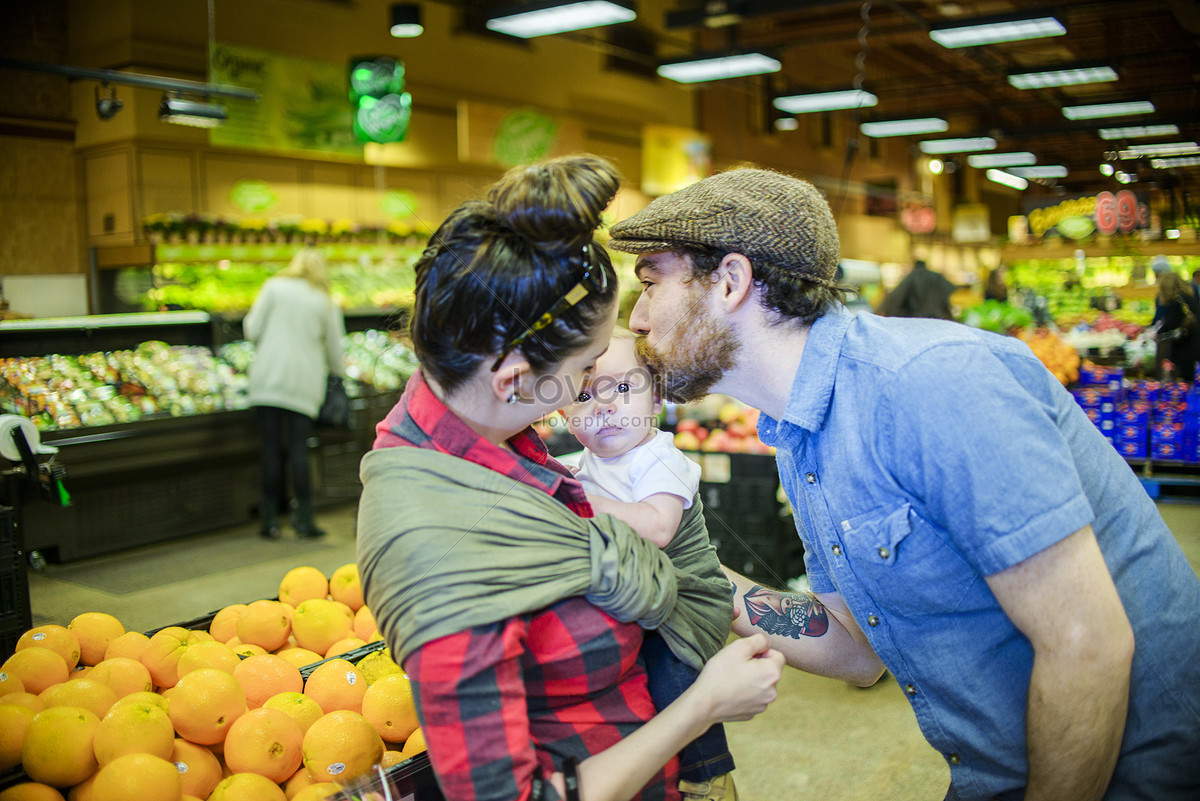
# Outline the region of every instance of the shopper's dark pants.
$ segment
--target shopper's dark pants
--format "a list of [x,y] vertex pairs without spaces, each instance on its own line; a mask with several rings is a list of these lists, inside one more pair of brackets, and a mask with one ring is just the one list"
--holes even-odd
[[257,406],[257,410],[261,441],[261,478],[262,498],[260,510],[261,527],[265,529],[277,527],[285,495],[285,463],[298,510],[311,510],[311,483],[308,459],[308,441],[313,432],[314,420],[304,415],[290,410],[268,406]]
[[[656,708],[661,711],[678,697],[695,681],[699,672],[680,661],[671,651],[664,639],[656,633],[647,631],[641,651],[647,672],[649,691]],[[679,755],[681,781],[705,782],[734,770],[734,762],[726,741],[723,725],[716,724],[682,750]]]

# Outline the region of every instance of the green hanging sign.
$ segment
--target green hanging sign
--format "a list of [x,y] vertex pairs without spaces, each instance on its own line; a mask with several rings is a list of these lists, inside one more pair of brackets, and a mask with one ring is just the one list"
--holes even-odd
[[349,95],[354,117],[353,126],[355,135],[360,142],[390,143],[402,141],[405,137],[411,117],[411,94],[405,91],[405,69],[402,62],[388,56],[369,56],[351,59],[349,77]]
[[270,185],[260,180],[247,179],[236,182],[230,190],[229,195],[230,202],[243,213],[258,214],[265,212],[275,206],[278,201],[278,196]]
[[526,108],[509,111],[498,124],[493,141],[493,156],[499,164],[509,167],[535,162],[547,156],[558,138],[559,124],[556,120],[536,110]]

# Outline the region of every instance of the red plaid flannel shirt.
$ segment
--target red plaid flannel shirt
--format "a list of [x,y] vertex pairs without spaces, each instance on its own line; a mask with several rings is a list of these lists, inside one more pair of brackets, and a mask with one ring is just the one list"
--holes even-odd
[[[629,735],[655,714],[642,665],[636,660],[644,632],[634,624],[622,624],[579,597],[566,599],[545,610],[466,630],[425,644],[404,661],[435,772],[447,801],[524,801],[530,797],[532,777],[550,775],[567,755],[585,759]],[[483,440],[437,399],[418,373],[410,379],[401,401],[377,427],[376,447],[410,446],[430,448],[472,461],[553,495],[582,517],[594,514],[580,485],[547,451],[532,427],[509,440],[517,454]],[[677,800],[677,760],[672,759],[637,796],[640,801]],[[556,797],[553,789],[546,784],[546,798]]]

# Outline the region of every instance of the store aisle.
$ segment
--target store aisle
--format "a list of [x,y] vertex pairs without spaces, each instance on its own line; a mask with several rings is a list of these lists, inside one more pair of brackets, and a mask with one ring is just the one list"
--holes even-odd
[[[944,761],[922,738],[902,691],[889,678],[868,689],[788,670],[780,684],[780,699],[755,720],[727,726],[730,743],[739,767],[735,775],[742,798],[751,801],[786,799],[832,801],[941,801],[950,777]],[[205,615],[229,604],[276,596],[280,579],[290,568],[306,563],[328,573],[354,559],[354,506],[345,506],[318,515],[329,536],[320,542],[260,540],[255,524],[65,565],[49,565],[42,573],[29,575],[35,623],[65,623],[82,611],[103,611],[116,615],[130,629],[143,631]],[[1200,504],[1161,503],[1158,507],[1194,567],[1200,574]]]

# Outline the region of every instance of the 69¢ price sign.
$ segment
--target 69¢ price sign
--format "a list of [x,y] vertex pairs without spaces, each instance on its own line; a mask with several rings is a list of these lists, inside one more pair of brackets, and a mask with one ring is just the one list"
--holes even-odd
[[1134,192],[1127,190],[1122,190],[1114,194],[1107,191],[1100,193],[1096,198],[1094,217],[1097,233],[1111,235],[1118,232],[1127,233],[1136,229],[1149,227],[1150,221],[1149,209],[1147,203],[1139,202]]

